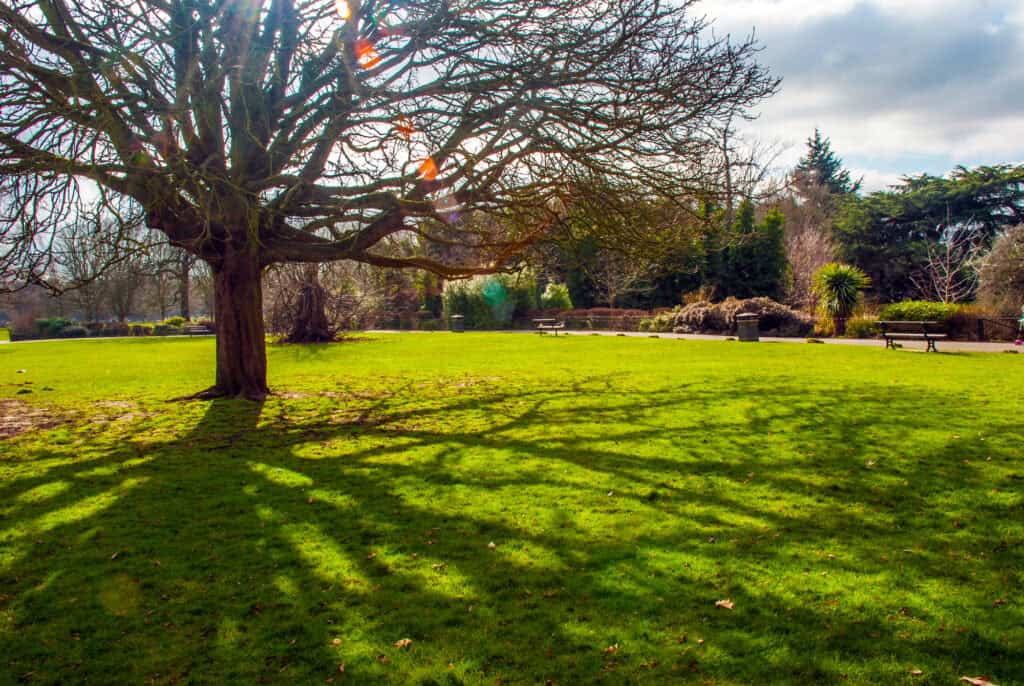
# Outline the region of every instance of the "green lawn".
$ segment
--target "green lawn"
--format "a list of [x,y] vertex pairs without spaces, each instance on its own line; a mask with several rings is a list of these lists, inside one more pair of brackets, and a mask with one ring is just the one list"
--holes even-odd
[[987,676],[998,685],[1024,684],[1024,355],[916,354],[854,347],[498,334],[381,336],[329,347],[272,347],[270,384],[278,393],[266,402],[166,402],[212,382],[212,339],[89,341],[4,345],[0,352],[0,414],[65,423],[0,441],[0,683],[391,684],[956,684],[961,676]]

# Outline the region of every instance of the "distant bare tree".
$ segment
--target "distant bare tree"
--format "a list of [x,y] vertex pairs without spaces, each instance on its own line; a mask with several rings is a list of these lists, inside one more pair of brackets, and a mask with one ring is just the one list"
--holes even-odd
[[796,176],[790,179],[775,205],[785,216],[785,247],[790,273],[786,299],[789,304],[813,313],[817,304],[812,287],[813,276],[824,265],[834,261],[836,256],[836,246],[832,237],[832,224],[834,213],[834,196],[827,186],[815,183],[809,183],[805,177]]
[[614,308],[622,296],[642,292],[650,288],[652,278],[656,273],[657,264],[647,260],[638,260],[635,256],[608,248],[600,248],[594,262],[581,264],[586,275],[596,287],[602,299],[609,307]]
[[942,240],[928,245],[928,254],[926,263],[920,272],[911,276],[911,280],[921,297],[927,300],[935,300],[945,303],[960,303],[972,300],[977,290],[981,258],[985,251],[985,241],[979,228],[969,225],[950,227],[944,231]]
[[121,318],[127,316],[143,278],[141,267],[146,247],[145,241],[141,237],[139,216],[126,216],[97,210],[78,214],[58,236],[53,249],[53,266],[56,277],[49,282],[51,289],[66,294],[69,300],[80,309],[82,317],[87,321],[97,321],[105,314],[114,312]]
[[997,239],[992,249],[984,258],[980,267],[979,290],[980,299],[986,304],[1008,314],[1021,314],[1024,307],[1024,223],[1008,230]]

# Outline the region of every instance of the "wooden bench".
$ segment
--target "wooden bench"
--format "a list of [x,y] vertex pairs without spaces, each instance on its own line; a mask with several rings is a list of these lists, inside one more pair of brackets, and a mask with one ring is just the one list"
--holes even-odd
[[900,340],[923,340],[927,342],[926,351],[938,352],[935,344],[937,340],[942,340],[948,337],[944,330],[944,325],[938,322],[930,321],[878,321],[887,348],[897,349],[896,342]]
[[214,333],[208,326],[204,325],[191,325],[185,327],[185,331],[189,336],[202,335],[210,335]]
[[539,335],[549,331],[554,332],[554,335],[557,336],[557,331],[565,329],[565,324],[557,319],[547,318],[541,318],[537,319],[534,319],[533,322]]

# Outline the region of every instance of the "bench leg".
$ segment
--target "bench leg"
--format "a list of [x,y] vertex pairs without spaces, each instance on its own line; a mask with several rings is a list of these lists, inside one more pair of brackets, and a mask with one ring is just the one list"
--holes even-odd
[[935,343],[934,339],[928,339],[928,345],[926,351],[927,352],[931,351],[932,352],[938,352]]

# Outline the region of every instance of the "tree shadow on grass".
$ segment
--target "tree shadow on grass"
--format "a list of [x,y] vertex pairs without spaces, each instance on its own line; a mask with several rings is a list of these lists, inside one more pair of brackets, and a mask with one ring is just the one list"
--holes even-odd
[[[610,379],[593,379],[565,390],[484,382],[436,391],[406,387],[369,397],[273,399],[266,404],[215,400],[185,436],[99,441],[83,456],[72,446],[50,446],[31,455],[36,471],[1,483],[0,613],[3,666],[10,678],[36,682],[195,683],[591,683],[873,683],[905,680],[911,668],[926,669],[941,684],[967,673],[992,673],[1003,683],[1024,672],[1019,596],[1022,534],[1019,499],[993,497],[992,490],[1019,491],[1020,460],[1007,441],[952,438],[971,425],[957,399],[915,390],[865,387],[814,393],[787,387],[748,388],[758,403],[697,386],[647,391],[624,389]],[[1009,418],[984,430],[994,438],[1014,430]]]

